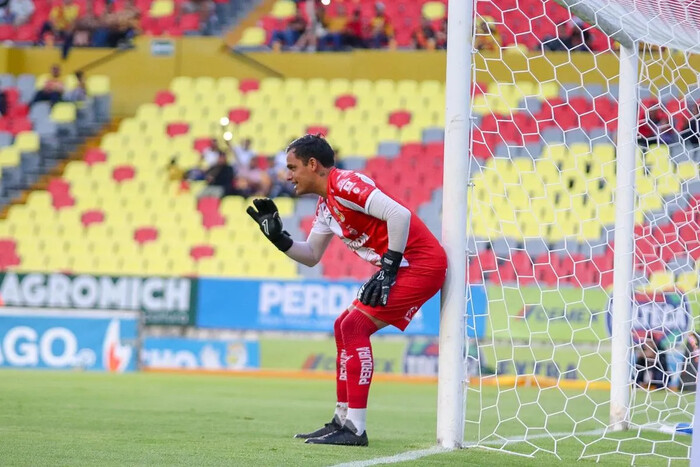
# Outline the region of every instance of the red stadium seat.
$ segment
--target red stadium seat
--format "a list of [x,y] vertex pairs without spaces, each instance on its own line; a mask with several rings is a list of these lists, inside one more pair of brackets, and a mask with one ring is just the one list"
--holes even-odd
[[401,128],[407,125],[411,122],[411,118],[412,116],[410,112],[404,110],[401,110],[393,112],[389,115],[388,122],[389,124],[398,127],[396,128]]
[[157,92],[154,102],[157,105],[162,107],[174,103],[176,100],[176,96],[172,92],[165,90]]
[[336,98],[334,103],[335,107],[343,111],[349,108],[354,108],[357,104],[357,99],[355,95],[349,94],[345,94]]
[[90,148],[86,153],[84,157],[85,163],[90,166],[100,163],[105,162],[107,159],[105,152],[98,148]]
[[105,217],[104,212],[100,210],[89,210],[84,212],[81,216],[81,222],[84,227],[88,227],[93,224],[99,224],[103,222]]
[[228,117],[231,122],[237,125],[247,121],[250,119],[251,112],[250,109],[242,107],[233,108],[229,113]]
[[315,135],[320,134],[324,136],[325,137],[327,137],[329,133],[329,128],[326,126],[310,126],[306,128],[306,133]]
[[115,167],[112,173],[112,177],[117,183],[121,183],[133,179],[135,176],[135,167],[128,165],[123,165]]
[[220,199],[216,197],[203,197],[198,200],[197,206],[197,210],[203,213],[218,213],[220,205]]
[[259,90],[260,86],[260,82],[255,79],[244,79],[239,82],[239,91],[242,93],[246,94],[246,93]]
[[180,135],[187,134],[189,131],[189,124],[181,122],[176,122],[174,123],[170,123],[167,127],[166,132],[170,137],[174,137]]
[[153,227],[143,227],[135,229],[133,236],[134,241],[140,245],[157,240],[159,233],[157,228]]

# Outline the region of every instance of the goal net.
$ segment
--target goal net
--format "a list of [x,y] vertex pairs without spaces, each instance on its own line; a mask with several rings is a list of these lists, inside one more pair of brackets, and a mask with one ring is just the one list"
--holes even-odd
[[700,2],[669,0],[512,0],[475,1],[471,120],[472,128],[467,227],[468,283],[484,286],[488,301],[481,320],[466,321],[472,328],[467,343],[465,444],[530,456],[554,456],[562,460],[622,461],[637,465],[669,463],[689,459],[698,352],[700,225],[699,131],[700,59],[692,53],[700,50]]

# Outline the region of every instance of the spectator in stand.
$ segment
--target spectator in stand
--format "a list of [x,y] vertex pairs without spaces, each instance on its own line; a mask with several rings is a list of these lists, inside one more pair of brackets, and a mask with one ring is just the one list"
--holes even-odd
[[73,0],[63,0],[63,4],[54,5],[50,11],[48,20],[44,22],[40,30],[38,44],[46,44],[46,37],[49,32],[54,40],[57,38],[63,42],[62,49],[62,58],[65,60],[73,43],[73,39],[75,24],[80,12],[79,7]]
[[286,150],[283,149],[271,158],[271,166],[269,173],[272,184],[269,195],[270,199],[281,196],[287,196],[291,197],[295,196],[295,192],[294,185],[286,179],[288,170],[287,165],[287,157]]
[[233,147],[233,152],[236,164],[237,164],[238,168],[243,168],[249,166],[251,161],[255,158],[255,152],[251,148],[252,144],[252,140],[249,138],[244,138],[241,142],[241,144]]
[[203,34],[207,35],[211,35],[216,24],[217,19],[215,13],[215,3],[211,0],[186,0],[183,4],[181,10],[182,13],[197,13],[199,16],[199,23]]
[[217,164],[220,152],[219,144],[218,143],[217,138],[211,138],[208,146],[202,150],[201,160],[201,164],[205,172],[206,171]]
[[651,332],[649,332],[635,348],[635,360],[636,376],[635,381],[638,386],[645,388],[666,387],[668,381],[666,360],[666,356],[664,352],[659,350],[661,345],[653,338]]
[[700,146],[700,109],[697,102],[693,101],[689,105],[689,110],[692,114],[692,115],[687,122],[686,126],[681,133],[681,137],[686,146],[696,147]]
[[365,39],[364,41],[365,33],[365,26],[362,19],[360,9],[354,10],[351,18],[347,23],[344,31],[343,38],[344,43],[347,47],[354,48],[366,48],[367,46]]
[[226,152],[219,151],[216,164],[208,169],[205,173],[205,179],[208,185],[199,193],[198,198],[215,196],[220,198],[226,196],[236,194],[236,190],[234,188],[235,172],[233,168],[228,162]]
[[63,96],[63,100],[69,102],[80,103],[84,102],[87,98],[87,91],[85,79],[83,71],[79,70],[75,72],[75,74],[77,80],[77,84],[75,88],[69,91],[65,92]]
[[315,10],[315,21],[308,24],[305,30],[293,47],[292,50],[299,51],[317,51],[319,40],[326,35],[327,19],[324,6],[318,5]]
[[267,161],[260,160],[257,156],[250,160],[248,165],[242,167],[238,174],[236,185],[240,192],[243,196],[268,196],[271,190],[272,184],[272,180],[267,170],[261,167],[261,163]]
[[284,30],[280,31],[279,30],[273,31],[269,46],[276,51],[294,46],[307,28],[307,23],[300,11],[297,7],[297,12],[293,18],[289,22]]
[[647,151],[651,145],[664,143],[670,144],[676,141],[677,135],[671,125],[669,117],[658,105],[645,111],[644,116],[638,127],[638,143],[643,152]]
[[445,17],[441,22],[435,34],[436,49],[441,50],[445,50],[447,46],[447,20]]
[[141,15],[140,11],[135,5],[133,0],[127,0],[125,7],[121,10],[112,14],[107,25],[109,29],[108,44],[111,47],[118,47],[124,44],[129,45],[133,39],[140,30],[140,19]]
[[436,47],[435,34],[430,21],[428,18],[422,17],[420,26],[416,28],[411,37],[413,46],[416,49],[423,49],[434,50]]
[[389,18],[386,15],[384,2],[375,2],[375,17],[370,21],[369,30],[369,47],[377,49],[388,46],[393,39],[394,34],[392,25]]
[[337,51],[342,50],[345,45],[344,37],[349,21],[345,7],[342,3],[337,5],[336,15],[330,18],[326,17],[326,33],[321,39],[319,46],[320,50],[329,50]]
[[16,26],[20,26],[26,24],[31,17],[35,10],[35,6],[33,0],[11,0],[1,7],[0,8],[0,23],[9,24]]
[[29,105],[32,106],[36,103],[42,101],[46,101],[50,102],[52,106],[56,103],[62,100],[65,87],[63,81],[60,77],[61,73],[59,65],[53,65],[51,68],[51,76],[46,81],[43,86],[34,96]]
[[485,21],[483,21],[478,24],[477,34],[475,36],[475,41],[474,45],[477,50],[482,51],[494,51],[500,49],[502,43],[500,35],[494,25]]
[[95,13],[94,6],[94,0],[87,0],[84,14],[75,21],[74,41],[73,45],[77,47],[87,47],[92,45],[93,36],[95,32],[101,25],[101,21]]
[[572,30],[570,48],[571,51],[576,51],[591,52],[592,37],[588,29],[586,29],[584,24],[580,23],[582,25],[575,24]]
[[543,48],[549,51],[569,51],[572,47],[572,36],[569,30],[568,22],[563,22],[558,25],[556,36],[548,36],[543,39],[542,44]]

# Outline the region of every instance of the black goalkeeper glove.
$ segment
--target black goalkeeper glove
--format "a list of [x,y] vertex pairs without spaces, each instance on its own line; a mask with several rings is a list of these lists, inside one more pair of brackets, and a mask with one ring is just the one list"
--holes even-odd
[[381,258],[381,269],[372,276],[360,289],[357,297],[360,302],[371,307],[375,307],[379,305],[386,306],[388,301],[389,291],[396,281],[397,276],[403,256],[403,254],[392,250],[388,250]]
[[278,209],[273,201],[268,198],[252,200],[255,207],[249,206],[246,211],[259,225],[262,232],[280,251],[285,252],[291,248],[293,241],[289,233],[283,230],[282,222],[279,215]]

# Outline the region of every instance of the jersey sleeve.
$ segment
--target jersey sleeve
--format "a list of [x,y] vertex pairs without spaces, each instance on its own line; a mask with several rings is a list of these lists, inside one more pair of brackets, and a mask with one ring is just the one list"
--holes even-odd
[[335,198],[338,203],[350,209],[368,214],[369,201],[379,190],[372,179],[358,172],[350,172],[338,177],[336,181],[336,191]]
[[332,234],[332,231],[324,213],[324,209],[325,205],[320,198],[316,207],[316,215],[311,228],[311,232],[319,234]]

